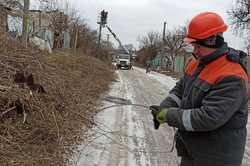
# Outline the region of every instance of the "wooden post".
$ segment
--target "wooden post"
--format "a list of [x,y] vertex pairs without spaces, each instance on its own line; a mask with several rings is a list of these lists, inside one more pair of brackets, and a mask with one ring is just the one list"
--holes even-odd
[[28,34],[29,24],[28,20],[29,18],[29,9],[30,1],[28,0],[24,0],[24,4],[23,15],[23,21],[22,36],[22,40],[25,47],[27,47]]
[[98,41],[98,49],[99,51],[101,41],[102,29],[102,24],[100,22],[99,26],[99,30]]
[[166,22],[164,22],[163,33],[163,42],[165,42],[165,38],[166,28]]
[[0,4],[0,30],[6,32],[7,30],[7,26],[8,28],[7,23],[7,13],[3,5]]
[[42,25],[41,27],[42,23],[42,11],[39,11],[39,29],[41,29]]
[[163,70],[163,60],[164,52],[165,40],[166,26],[166,22],[164,22],[163,29],[163,34],[162,43],[162,47],[163,47],[161,52],[160,53],[160,70]]
[[76,25],[75,30],[75,35],[74,48],[74,54],[76,54],[77,43],[78,37],[78,27]]

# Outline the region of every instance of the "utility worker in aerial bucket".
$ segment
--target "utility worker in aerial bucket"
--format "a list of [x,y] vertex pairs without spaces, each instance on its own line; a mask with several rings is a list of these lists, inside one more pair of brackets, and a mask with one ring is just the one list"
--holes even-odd
[[232,49],[228,47],[226,42],[224,42],[223,33],[227,30],[227,26],[218,14],[211,12],[203,12],[194,17],[189,24],[187,35],[184,39],[185,43],[190,44],[193,48],[192,52],[193,56],[192,60],[187,64],[184,75],[176,84],[174,88],[170,91],[168,96],[163,100],[159,106],[155,105],[150,107],[153,116],[156,129],[162,124],[166,122],[170,126],[174,127],[178,129],[175,136],[177,153],[181,158],[181,166],[240,166],[242,162],[245,147],[247,131],[246,127],[248,116],[248,109],[247,105],[248,95],[248,76],[242,62],[243,52]]

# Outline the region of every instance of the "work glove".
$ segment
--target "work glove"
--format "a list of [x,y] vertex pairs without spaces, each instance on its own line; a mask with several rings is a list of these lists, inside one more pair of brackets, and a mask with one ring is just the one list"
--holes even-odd
[[151,105],[153,106],[150,106],[151,113],[153,117],[154,127],[157,130],[159,128],[160,124],[165,123],[166,121],[167,113],[169,109],[168,108],[164,108],[160,106],[155,105]]

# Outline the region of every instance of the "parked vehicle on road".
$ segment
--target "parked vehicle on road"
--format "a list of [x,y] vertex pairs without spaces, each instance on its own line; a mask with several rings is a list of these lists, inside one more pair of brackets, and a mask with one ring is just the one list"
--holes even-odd
[[117,62],[116,65],[117,69],[125,69],[130,70],[132,68],[131,59],[130,55],[128,54],[119,54],[117,58]]

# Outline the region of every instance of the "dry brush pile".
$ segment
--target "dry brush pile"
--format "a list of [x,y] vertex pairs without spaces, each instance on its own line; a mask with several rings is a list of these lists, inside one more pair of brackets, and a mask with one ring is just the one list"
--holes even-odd
[[19,43],[10,39],[4,33],[0,33],[0,129],[0,165],[64,165],[71,154],[71,148],[74,143],[83,139],[80,135],[84,129],[86,129],[93,124],[93,116],[96,112],[96,101],[101,93],[108,89],[108,85],[113,79],[113,75],[107,65],[96,59],[86,56],[69,56],[65,55],[51,56],[47,56],[31,47],[27,49],[23,48]]

